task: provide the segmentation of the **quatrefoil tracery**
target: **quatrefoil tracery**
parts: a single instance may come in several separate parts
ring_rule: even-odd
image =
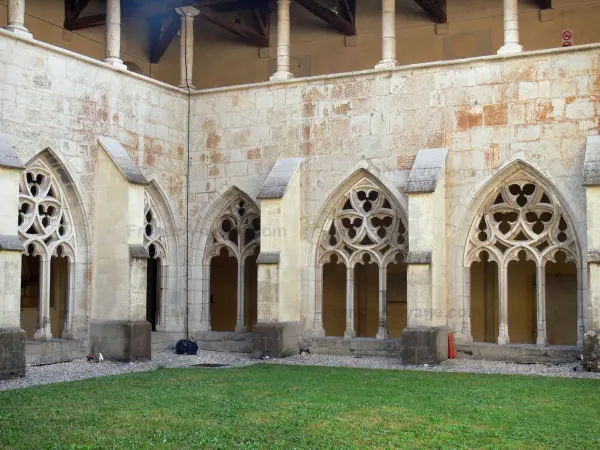
[[[569,225],[556,198],[549,195],[541,186],[528,180],[518,179],[500,187],[490,198],[483,213],[479,215],[471,231],[467,251],[467,264],[481,260],[481,254],[485,249],[491,259],[497,262],[510,260],[521,250],[539,260],[552,260],[558,250],[564,250],[570,260],[577,261],[578,253],[573,227]]]
[[[328,219],[321,237],[319,257],[320,264],[332,261],[332,256],[336,254],[338,263],[343,263],[350,267],[358,263],[377,263],[384,266],[391,262],[399,262],[404,260],[407,252],[407,231],[402,220],[400,213],[391,203],[377,186],[367,180],[363,180],[350,189]]]
[[[208,254],[209,259],[220,254],[221,250],[226,249],[229,255],[238,259],[238,261],[242,261],[247,257],[258,252],[260,241],[260,213],[252,204],[243,198],[239,197],[227,206],[215,224],[210,235],[210,250]]]
[[[76,245],[72,218],[63,193],[58,182],[49,169],[42,161],[38,160],[21,174],[20,185],[18,221],[19,236],[27,254],[31,248],[35,256],[41,255],[47,258],[54,256],[66,256],[73,259]]]

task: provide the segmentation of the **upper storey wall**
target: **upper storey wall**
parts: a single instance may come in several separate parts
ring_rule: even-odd
[[[397,0],[396,17],[398,59],[401,65],[495,54],[503,42],[502,0],[447,0],[448,26],[447,34],[433,24],[431,20],[416,4],[415,0]],[[293,2],[291,6],[291,44],[292,70],[296,76],[311,76],[370,69],[381,59],[381,2],[377,0],[357,0],[356,24],[358,36],[347,41],[345,37]],[[274,71],[276,40],[276,13],[271,14],[270,51],[259,57],[259,49],[249,45],[201,18],[195,19],[195,62],[194,85],[199,88],[207,88],[266,81]],[[540,14],[533,0],[520,0],[520,24],[521,42],[526,50],[536,50],[560,47],[562,30],[573,30],[576,45],[600,42],[600,0],[553,0],[553,9]],[[36,39],[98,59],[104,59],[104,26],[73,32],[63,30],[64,0],[26,0],[26,25]],[[135,63],[144,75],[175,85],[179,83],[179,37],[175,37],[159,64],[150,64],[148,60],[147,24],[143,16],[124,19],[122,30],[122,60]],[[82,15],[90,15],[102,11],[101,2],[92,0]],[[6,0],[0,0],[0,26],[6,25]]]
[[[134,162],[138,164],[148,179],[154,179],[165,192],[176,220],[184,217],[185,185],[185,160],[187,128],[187,94],[175,88],[137,75],[120,72],[103,63],[38,42],[16,38],[12,33],[0,29],[0,129],[24,163],[46,148],[50,148],[62,161],[80,187],[82,200],[89,220],[93,224],[95,178],[98,147],[97,137],[101,135],[112,137],[120,141]]]

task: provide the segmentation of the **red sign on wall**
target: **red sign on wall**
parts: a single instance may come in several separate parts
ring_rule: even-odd
[[[569,47],[573,45],[573,32],[570,30],[564,30],[561,35],[562,39],[562,47]]]

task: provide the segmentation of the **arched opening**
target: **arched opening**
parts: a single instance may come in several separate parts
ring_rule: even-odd
[[[237,311],[238,263],[236,258],[231,256],[226,248],[222,248],[219,254],[211,259],[210,276],[210,306],[211,328],[214,331],[235,331],[237,315]]]
[[[375,261],[372,262],[369,255],[364,255],[363,261],[355,265],[354,272],[354,325],[357,337],[376,337],[378,331],[379,315],[379,268]]]
[[[20,312],[21,318],[21,327],[25,332],[28,340],[33,340],[38,324],[39,319],[40,297],[40,280],[41,256],[32,256],[33,252],[33,246],[29,246],[28,254],[22,255],[21,276],[21,308]]]
[[[147,262],[147,274],[146,297],[146,320],[152,325],[152,331],[156,331],[156,327],[159,322],[161,283],[162,270],[161,272],[161,261],[158,257],[156,248],[154,244],[151,244],[148,249],[150,257]]]
[[[566,252],[560,251],[555,254],[556,262],[550,261],[546,263],[545,268],[546,317],[546,327],[548,345],[577,345],[577,267],[574,261],[567,261]]]
[[[330,261],[324,264],[323,269],[323,325],[326,336],[343,336],[345,329],[346,301],[346,266],[340,260],[338,256],[334,254],[331,257]]]
[[[249,332],[252,331],[252,327],[257,321],[257,296],[258,268],[257,261],[258,255],[254,254],[247,257],[245,261],[244,272],[244,287],[245,313],[246,327]]]
[[[525,251],[520,251],[517,261],[510,261],[507,268],[508,304],[508,331],[511,343],[535,344],[537,335],[537,272],[535,262],[527,259]]]
[[[470,269],[471,275],[470,296],[471,300],[470,311],[472,336],[474,342],[486,342],[493,343],[497,342],[498,330],[498,319],[499,301],[498,294],[499,290],[498,281],[498,263],[489,259],[489,253],[485,251],[480,254],[480,261],[474,261],[471,265]]]
[[[390,338],[400,338],[407,325],[407,264],[402,262],[391,262],[387,267],[387,304],[388,332]]]
[[[56,256],[52,256],[50,266],[50,308],[51,330],[52,337],[57,338],[63,338],[63,334],[67,320],[66,316],[68,305],[69,291],[69,261],[66,257]]]

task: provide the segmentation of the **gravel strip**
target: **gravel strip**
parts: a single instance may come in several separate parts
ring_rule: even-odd
[[[0,381],[0,391],[38,385],[62,382],[96,377],[154,370],[160,366],[172,368],[187,367],[198,364],[223,364],[229,367],[239,367],[259,363],[375,369],[407,370],[433,372],[452,372],[494,374],[531,375],[556,377],[600,379],[600,373],[576,372],[572,369],[576,364],[521,364],[463,359],[449,360],[435,366],[403,366],[398,358],[384,357],[363,357],[320,355],[314,354],[298,355],[283,359],[271,359],[264,361],[252,358],[248,354],[205,351],[200,350],[197,355],[177,355],[171,352],[153,352],[152,360],[147,362],[125,363],[106,361],[99,363],[91,363],[84,359],[49,365],[28,367],[26,378],[8,381]]]

